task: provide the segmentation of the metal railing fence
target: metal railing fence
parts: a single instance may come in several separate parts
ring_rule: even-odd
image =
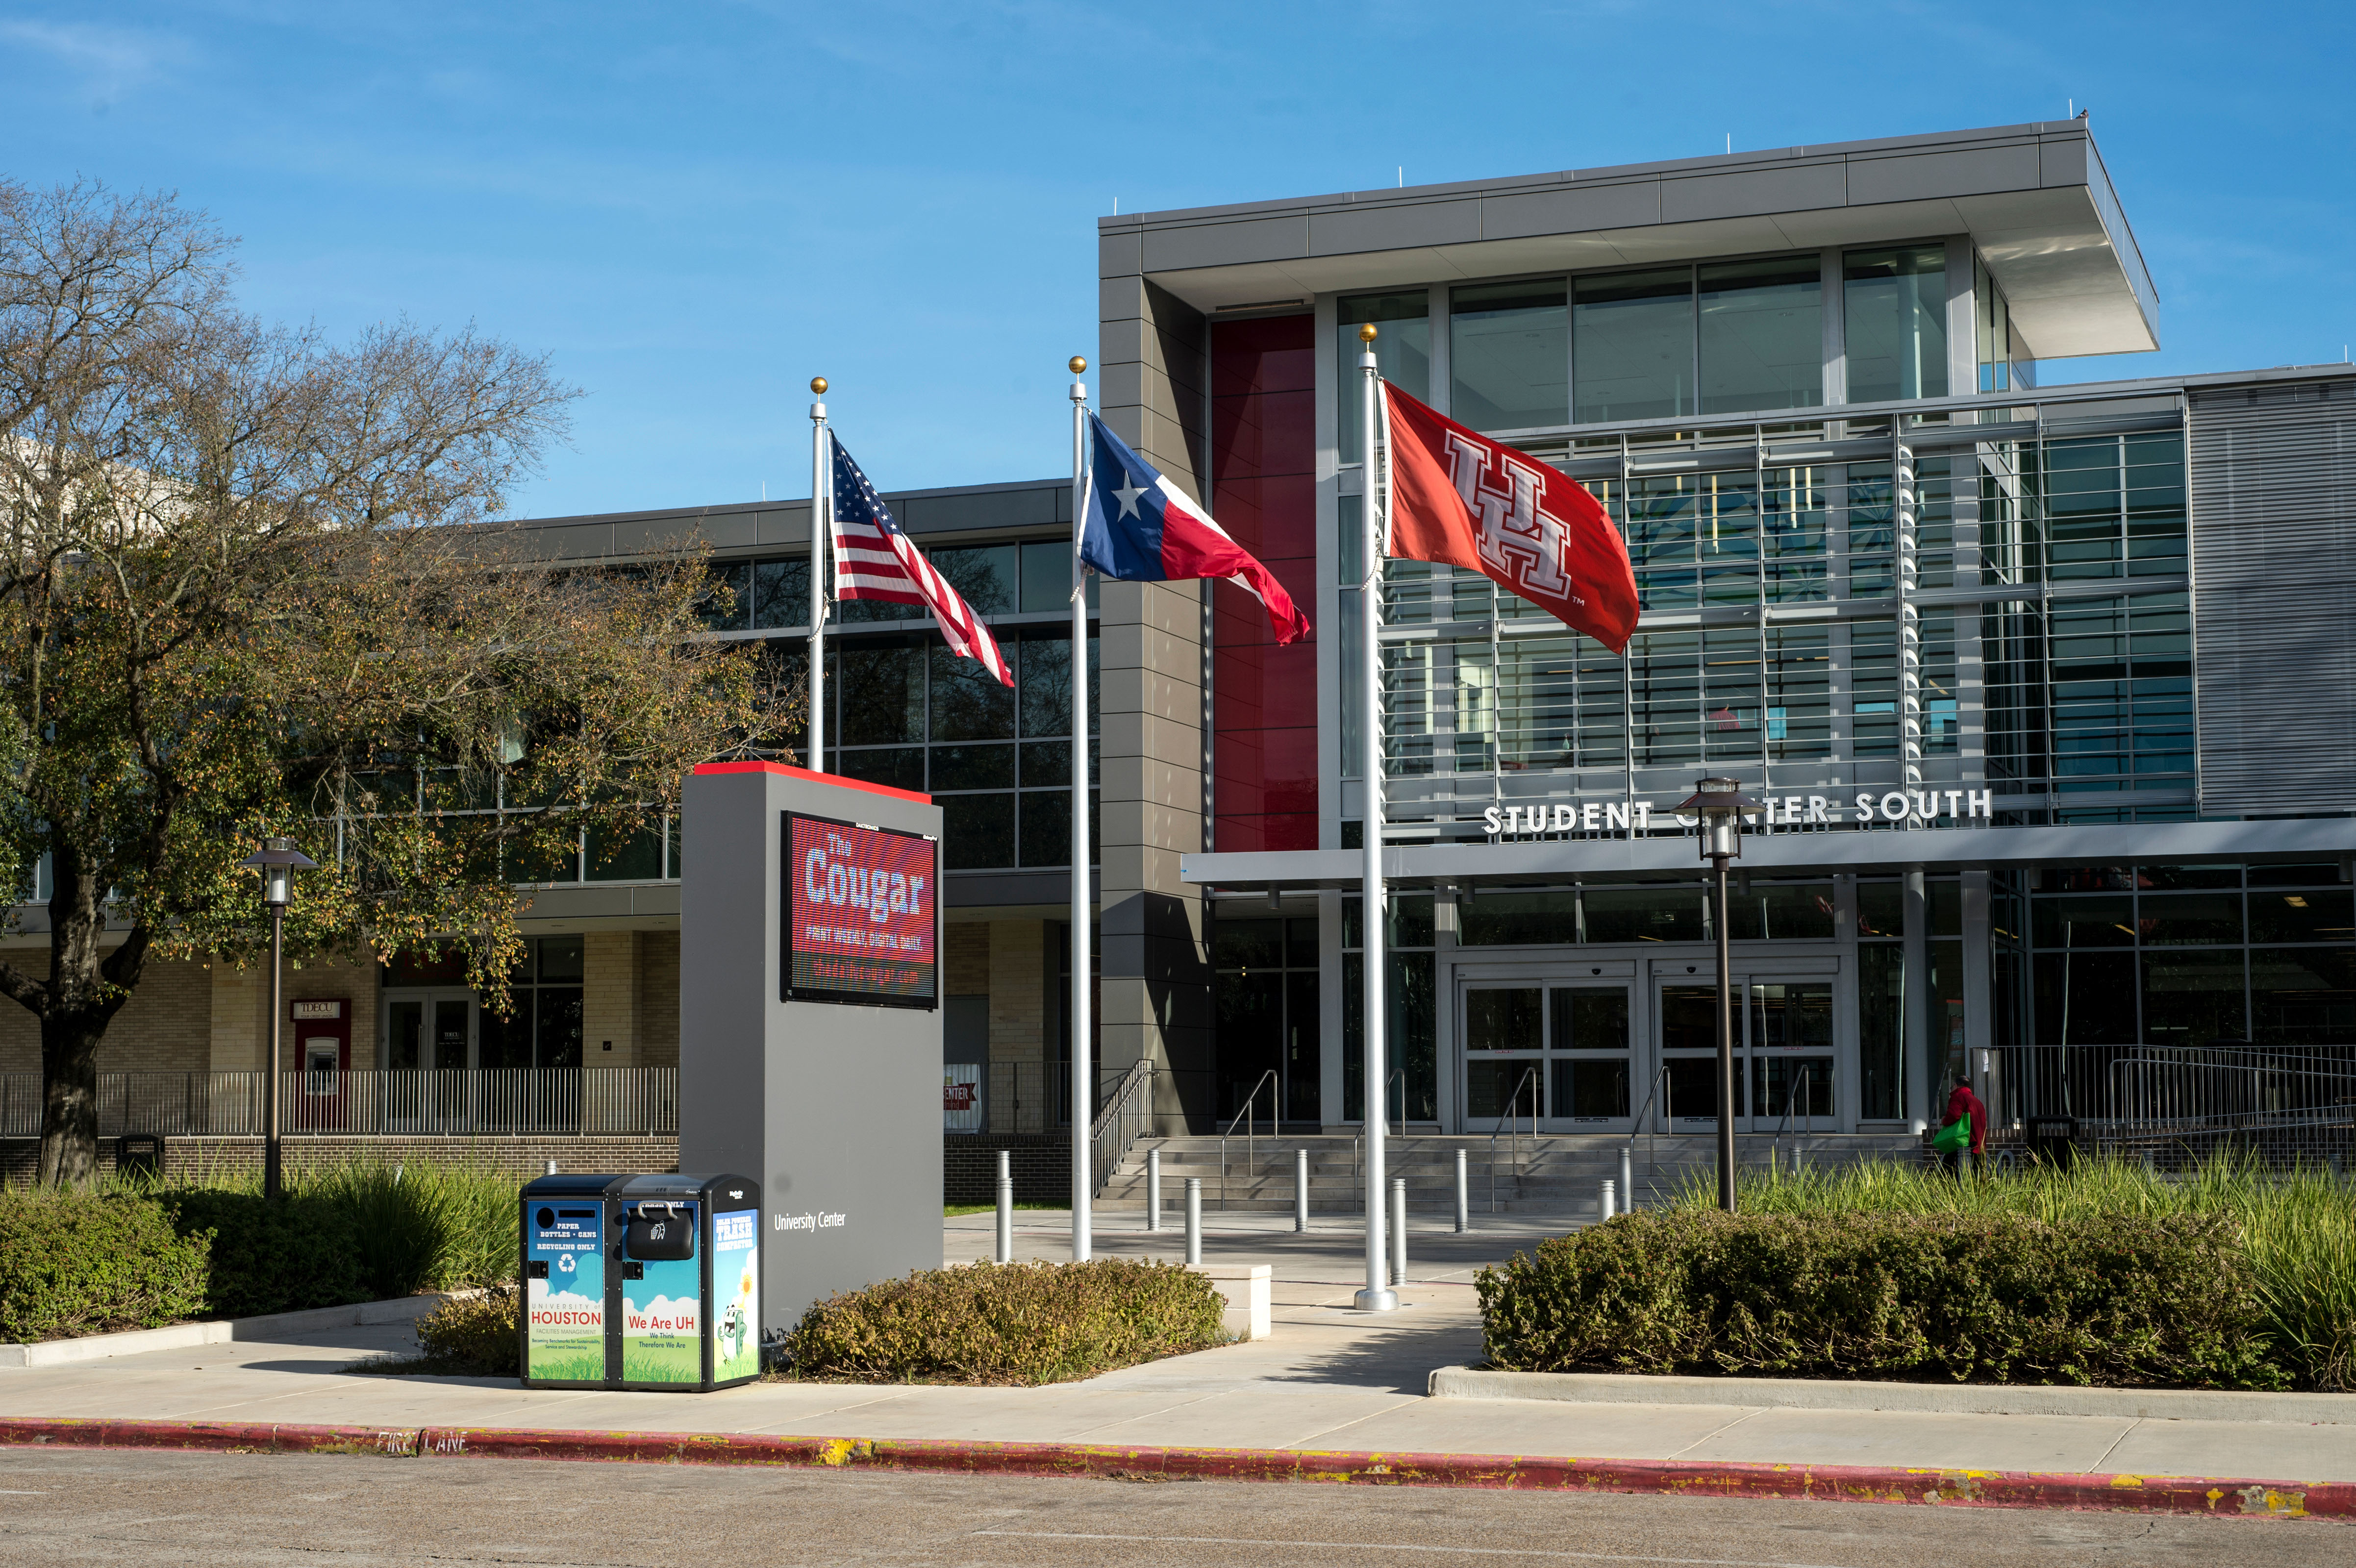
[[[1090,1125],[1090,1192],[1100,1194],[1109,1175],[1134,1141],[1154,1131],[1156,1064],[1147,1060],[1134,1063],[1109,1093]]]
[[[2119,1137],[2149,1137],[2342,1125],[2356,1122],[2356,1045],[2266,1046],[2234,1044],[2187,1047],[2124,1044],[2104,1046],[2015,1046],[1996,1050],[1991,1119],[1999,1126],[2032,1116],[2071,1116],[2086,1134]]]
[[[674,1068],[596,1068],[593,1069],[288,1071],[281,1075],[281,1131],[285,1136],[605,1135],[669,1136],[678,1132],[678,1070]],[[111,1072],[98,1074],[99,1136],[255,1136],[264,1133],[263,1073],[252,1072]],[[0,1073],[0,1136],[37,1136],[41,1123],[41,1074],[35,1072]]]

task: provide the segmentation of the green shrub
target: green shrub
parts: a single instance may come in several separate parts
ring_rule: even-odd
[[[360,1270],[349,1216],[339,1205],[319,1195],[296,1189],[273,1203],[255,1191],[168,1187],[155,1199],[182,1237],[210,1237],[210,1262],[201,1310],[188,1316],[241,1317],[369,1300],[372,1295]]]
[[[1725,1215],[1692,1210],[1638,1212],[1540,1245],[1478,1275],[1488,1360],[1498,1368],[1969,1382],[2266,1389],[2288,1386],[2289,1371],[2274,1358],[2251,1269],[2233,1222],[2222,1214],[2114,1215],[2052,1222],[2015,1215],[1846,1212]]]
[[[2165,1216],[2225,1216],[2237,1233],[2275,1359],[2304,1387],[2325,1390],[2356,1389],[2356,1187],[2319,1164],[2282,1172],[2254,1158],[2220,1153],[2180,1177],[2161,1176],[2124,1159],[2083,1160],[2064,1170],[2037,1165],[2003,1176],[1963,1181],[1921,1166],[1874,1162],[1786,1176],[1745,1170],[1739,1182],[1739,1203],[1745,1212],[1806,1214],[1882,1212],[2026,1217],[2053,1223],[2147,1223]],[[1715,1208],[1714,1183],[1693,1181],[1674,1200],[1682,1209],[1703,1211]]]
[[[478,1295],[453,1297],[417,1321],[415,1331],[425,1364],[416,1370],[487,1376],[514,1376],[519,1373],[518,1293],[512,1286],[489,1286]]]
[[[809,1307],[789,1338],[786,1350],[796,1377],[1036,1385],[1068,1381],[1222,1343],[1223,1300],[1205,1277],[1172,1264],[1101,1258],[1086,1264],[978,1264],[923,1272],[836,1296]]]
[[[160,1326],[199,1315],[205,1307],[208,1253],[206,1238],[181,1236],[160,1203],[135,1195],[0,1192],[0,1339],[19,1342]]]

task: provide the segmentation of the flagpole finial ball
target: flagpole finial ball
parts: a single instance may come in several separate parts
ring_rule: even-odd
[[[1084,356],[1073,356],[1068,362],[1068,368],[1071,373],[1076,376],[1086,371],[1087,368],[1087,362]]]
[[[814,377],[809,383],[811,393],[818,395],[823,395],[828,389],[829,384],[825,377]]]
[[[1374,323],[1361,324],[1358,334],[1362,342],[1370,344],[1375,341],[1377,336],[1377,329]]]

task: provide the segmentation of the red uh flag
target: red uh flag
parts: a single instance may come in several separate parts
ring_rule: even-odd
[[[1450,563],[1483,573],[1615,651],[1622,653],[1636,624],[1638,607],[1630,556],[1603,507],[1586,488],[1543,463],[1454,422],[1386,382],[1382,387],[1390,499],[1387,556]]]

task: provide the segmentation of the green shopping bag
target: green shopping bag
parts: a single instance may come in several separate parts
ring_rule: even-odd
[[[1969,1148],[1971,1141],[1971,1120],[1969,1113],[1965,1113],[1955,1123],[1938,1130],[1932,1141],[1932,1149],[1940,1154],[1954,1154],[1965,1152]]]

